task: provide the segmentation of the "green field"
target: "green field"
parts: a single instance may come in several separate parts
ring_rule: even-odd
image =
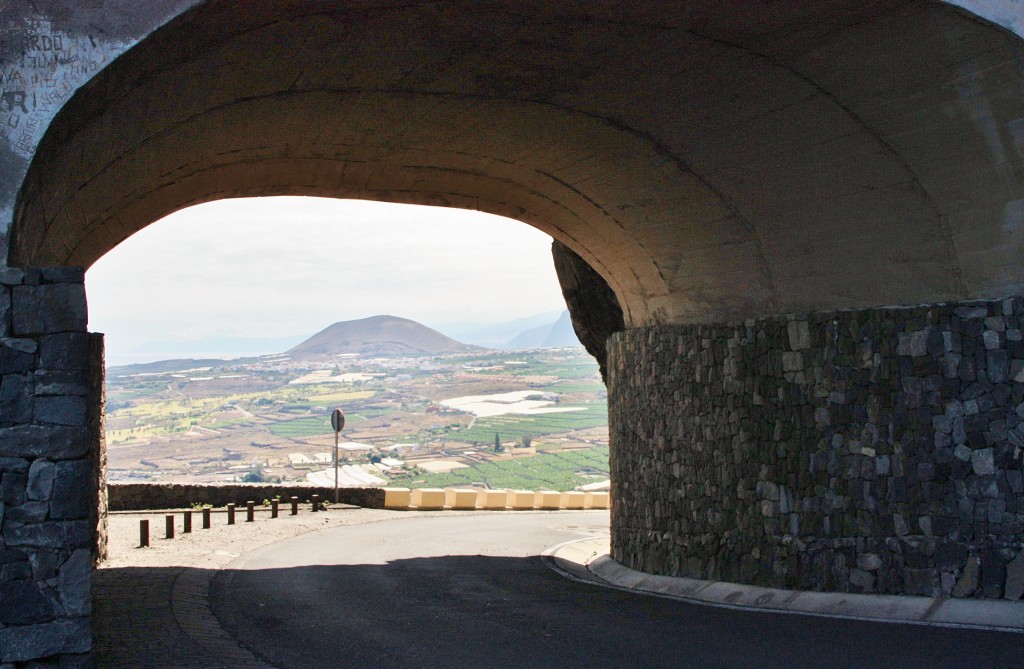
[[[472,428],[450,433],[449,439],[467,443],[493,443],[496,433],[504,441],[520,441],[526,434],[535,437],[607,425],[608,417],[606,403],[596,403],[585,405],[571,405],[582,407],[586,410],[533,415],[524,415],[510,414],[480,419],[476,421]]]
[[[538,490],[547,489],[560,491],[571,490],[578,486],[599,480],[593,476],[583,476],[576,473],[582,470],[597,472],[607,476],[608,470],[608,447],[595,447],[555,453],[539,453],[536,457],[521,458],[513,460],[473,464],[469,468],[461,469],[445,474],[427,474],[422,472],[403,478],[393,478],[391,485],[411,487],[433,487],[466,486],[475,483],[484,483],[494,488]]]

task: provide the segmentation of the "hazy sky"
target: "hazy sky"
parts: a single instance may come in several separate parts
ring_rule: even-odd
[[[142,230],[99,260],[87,273],[91,331],[107,333],[108,360],[114,362],[181,355],[226,353],[205,342],[224,337],[277,337],[311,334],[334,322],[384,314],[407,317],[439,329],[464,323],[497,323],[565,308],[550,258],[550,237],[518,221],[464,210],[318,198],[276,197],[216,201],[179,211]]]

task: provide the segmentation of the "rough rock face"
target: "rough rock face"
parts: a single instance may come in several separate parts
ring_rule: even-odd
[[[723,324],[636,328],[615,334],[608,342],[614,559],[647,572],[797,589],[1018,600],[1024,589],[1024,298],[997,301],[818,313]]]
[[[566,246],[555,240],[552,245],[552,253],[559,282],[569,310],[574,330],[588,352],[596,358],[599,363],[602,379],[607,380],[606,340],[614,333],[625,329],[623,314],[617,298],[605,280],[578,255]]]

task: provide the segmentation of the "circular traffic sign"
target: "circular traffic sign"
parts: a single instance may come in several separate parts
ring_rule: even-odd
[[[344,427],[345,423],[345,417],[343,411],[340,409],[335,409],[331,416],[331,423],[332,427],[336,433],[341,431]]]

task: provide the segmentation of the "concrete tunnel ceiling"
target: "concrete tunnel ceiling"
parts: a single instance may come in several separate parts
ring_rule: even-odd
[[[176,209],[217,198],[285,194],[359,198],[478,209],[522,220],[566,243],[605,277],[620,299],[628,326],[733,320],[783,313],[1021,295],[1024,278],[1021,261],[1024,204],[1024,40],[961,10],[939,2],[897,1],[758,2],[717,0],[622,7],[616,3],[506,2],[380,6],[376,3],[209,2],[181,15],[123,54],[77,93],[54,121],[36,154],[19,197],[11,238],[10,265],[89,265],[129,235]]]

